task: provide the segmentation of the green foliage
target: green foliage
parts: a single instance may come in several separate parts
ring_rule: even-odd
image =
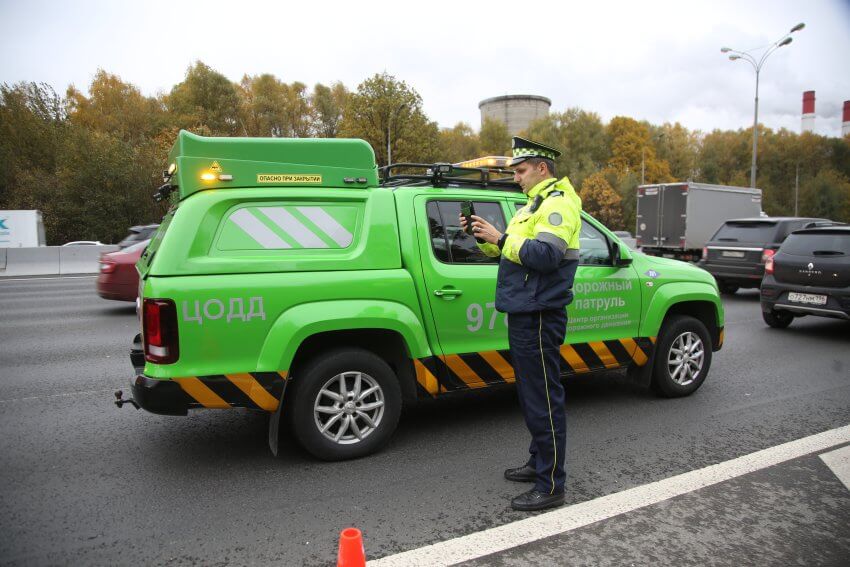
[[[455,163],[484,156],[479,138],[468,124],[461,122],[450,129],[447,128],[440,131],[440,149],[439,161],[444,161],[450,163]]]
[[[136,87],[103,70],[98,70],[85,93],[70,85],[63,98],[45,83],[0,84],[0,209],[41,209],[49,245],[90,238],[112,243],[123,237],[130,225],[159,221],[165,208],[152,200],[166,156],[181,127],[203,135],[361,137],[372,144],[380,165],[386,164],[387,135],[391,138],[393,162],[460,161],[486,155],[510,155],[510,137],[504,122],[486,119],[478,134],[465,122],[442,130],[424,114],[422,97],[410,86],[385,73],[368,78],[351,93],[340,83],[315,85],[311,91],[301,82],[287,83],[270,74],[243,77],[237,85],[199,60],[188,69],[185,78],[166,95],[146,97]],[[556,163],[559,175],[567,175],[584,196],[585,207],[612,228],[635,229],[636,186],[640,183],[642,161],[647,183],[691,179],[699,182],[749,186],[753,130],[697,132],[677,124],[657,126],[618,116],[605,125],[596,113],[570,108],[533,122],[524,135],[562,150]],[[795,182],[799,180],[799,214],[850,221],[850,137],[834,138],[760,127],[757,186],[764,191],[764,209],[773,216],[794,214]]]
[[[362,138],[372,145],[379,165],[386,165],[388,161],[388,143],[393,163],[406,162],[433,162],[439,155],[439,131],[436,123],[428,120],[422,108],[422,100],[419,94],[405,83],[386,73],[377,74],[361,83],[355,92],[350,95],[342,123],[341,134],[345,137]]]
[[[485,155],[507,156],[511,155],[511,137],[504,122],[486,117],[483,121],[479,135],[482,153]]]

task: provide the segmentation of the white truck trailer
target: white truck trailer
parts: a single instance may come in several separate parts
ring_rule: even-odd
[[[643,253],[689,261],[697,261],[701,258],[703,246],[726,220],[736,218],[759,217],[762,209],[762,191],[758,189],[689,182],[643,185],[637,187],[636,232],[636,244]]]
[[[24,248],[45,246],[45,232],[41,212],[37,210],[0,210],[0,248]]]

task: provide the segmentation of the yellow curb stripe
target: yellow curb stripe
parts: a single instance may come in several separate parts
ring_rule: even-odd
[[[418,359],[414,359],[414,365],[416,373],[416,380],[429,394],[434,395],[438,393],[439,389],[439,384],[436,378]]]
[[[644,352],[632,338],[625,338],[620,340],[620,342],[627,350],[637,366],[643,366],[648,362],[648,358]]]
[[[207,408],[218,409],[230,408],[231,406],[196,377],[193,376],[176,379],[175,380],[186,393]]]
[[[470,388],[480,388],[488,386],[458,355],[446,355],[444,360],[448,367]]]
[[[583,360],[571,345],[565,344],[560,347],[561,355],[564,357],[576,373],[586,373],[591,371]]]
[[[485,351],[479,353],[482,358],[507,382],[511,383],[515,381],[515,373],[513,368],[498,351]]]
[[[237,374],[225,374],[226,378],[235,385],[243,392],[259,407],[267,411],[274,412],[277,408],[278,402],[250,373],[239,373]]]
[[[594,351],[600,359],[606,369],[618,368],[620,364],[605,344],[601,342],[590,342],[589,345]]]

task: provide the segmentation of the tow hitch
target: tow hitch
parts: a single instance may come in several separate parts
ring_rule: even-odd
[[[124,404],[130,404],[138,410],[141,409],[139,405],[134,399],[130,398],[126,399],[122,399],[124,394],[122,390],[114,391],[114,395],[116,399],[114,403],[115,403],[118,408],[122,408]]]

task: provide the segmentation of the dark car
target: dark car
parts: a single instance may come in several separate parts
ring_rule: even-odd
[[[796,316],[813,315],[850,320],[850,225],[811,228],[796,231],[789,236],[775,255],[767,262],[764,279],[761,286],[761,304],[764,321],[773,328],[786,328]]]
[[[726,294],[733,294],[740,288],[756,288],[760,286],[764,272],[765,262],[773,255],[791,232],[816,223],[830,223],[825,219],[790,217],[765,217],[727,220],[718,230],[703,249],[703,256],[699,266],[711,273],[717,281],[720,292]]]
[[[142,225],[134,226],[129,229],[129,234],[117,244],[122,249],[131,246],[139,242],[151,239],[158,228],[160,224],[150,224],[148,225]]]
[[[118,251],[101,255],[100,262],[100,269],[97,281],[97,291],[101,298],[114,300],[135,302],[138,294],[139,275],[135,265],[151,240],[145,240]]]

